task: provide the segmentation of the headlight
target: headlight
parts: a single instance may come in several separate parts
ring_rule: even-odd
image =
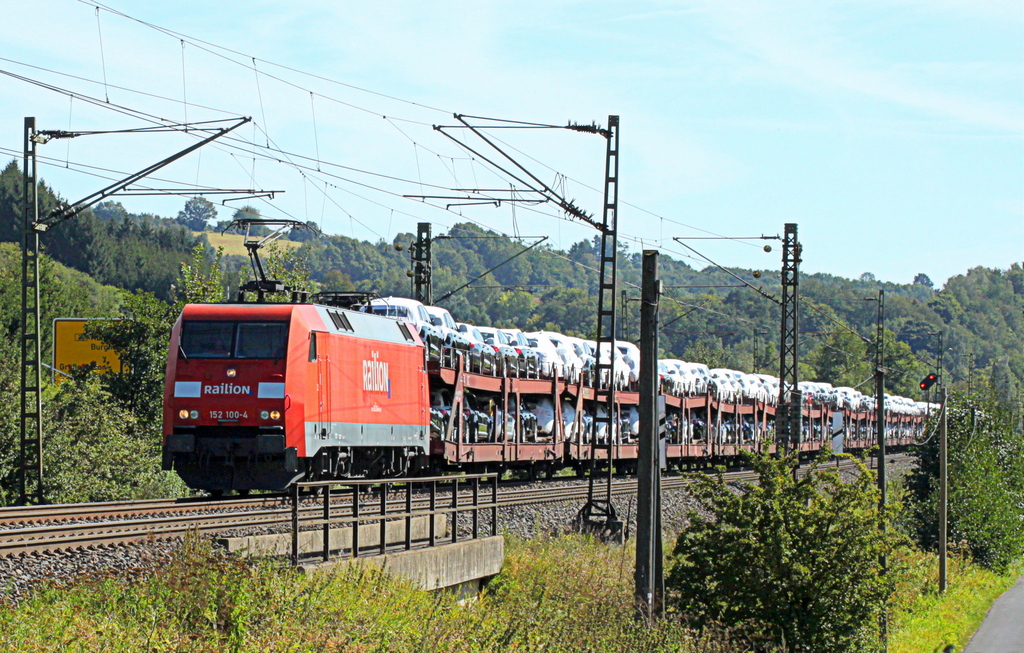
[[[189,411],[184,409],[179,411],[179,418],[184,419],[190,418],[189,417]]]
[[[235,378],[237,373],[235,368],[228,368],[226,371],[226,376],[230,378]]]
[[[260,418],[265,420],[269,418],[270,414],[268,413],[270,412],[265,410],[260,412]]]
[[[274,410],[270,412],[270,418],[274,420],[278,420],[281,418],[281,414],[278,410]]]
[[[190,411],[189,416],[192,419],[198,419],[199,415],[199,413],[197,410],[194,410]]]

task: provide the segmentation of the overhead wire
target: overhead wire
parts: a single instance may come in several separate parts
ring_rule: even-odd
[[[706,229],[685,223],[669,218],[663,216],[626,201],[622,201],[622,204],[638,210],[646,214],[660,219],[686,228],[731,240],[736,240]],[[555,169],[536,158],[510,144],[494,135],[495,140],[553,172],[561,174]],[[599,195],[602,191],[580,180],[567,176],[566,178]],[[737,240],[741,243],[756,247],[756,245],[741,240]]]
[[[52,85],[44,82],[6,71],[0,70],[0,73],[6,74],[14,78],[34,84],[55,92],[67,94],[73,97],[78,97],[88,102],[109,108],[118,109],[121,113],[156,123],[172,123],[170,119],[160,117],[153,114],[132,109],[125,106],[107,104],[80,93]],[[263,133],[265,143],[261,145],[254,139],[248,141],[243,138],[233,135],[226,137],[227,141],[234,141],[253,148],[253,152],[247,152],[254,158],[258,158],[254,151],[257,148],[262,148],[288,158],[301,158],[305,160],[313,161],[313,158],[286,151],[282,148],[271,145],[273,140],[262,126],[253,121],[254,129]],[[356,172],[394,181],[415,184],[421,183],[393,176],[329,162],[325,162],[321,160],[321,164],[325,164]],[[73,75],[69,75],[48,69],[0,57],[0,60],[5,60],[17,64],[91,83],[100,83],[93,80]],[[494,228],[459,212],[454,212],[440,206],[433,205],[425,201],[424,204],[455,214],[462,218],[488,228]],[[141,95],[172,102],[177,101],[169,98],[128,88],[120,87],[130,92],[137,93]],[[572,223],[563,216],[539,210],[535,207],[525,207],[529,210],[551,217],[565,220]],[[340,176],[335,176],[340,180],[349,183],[356,183],[377,190],[383,190],[369,184],[365,184]],[[282,161],[276,157],[269,156],[265,159],[282,163],[286,163],[295,167],[301,167],[293,161]],[[230,112],[212,107],[190,103],[191,106],[195,106],[224,113]],[[449,187],[434,184],[422,183],[427,188],[446,189]],[[625,239],[642,243],[641,239],[631,238],[624,233]],[[386,117],[389,123],[397,128],[392,117]],[[402,211],[397,212],[415,218],[412,214]],[[248,176],[254,180],[255,176],[254,169]],[[222,142],[215,145],[219,148],[228,144]],[[399,129],[404,135],[415,143],[417,142]],[[367,199],[360,195],[353,193],[356,198]],[[475,175],[476,165],[472,165],[471,169]],[[389,192],[396,197],[400,197],[399,193]],[[329,174],[324,172],[321,165],[320,174]],[[439,157],[443,156],[436,152],[430,151]],[[489,168],[484,167],[489,173],[494,174]],[[477,163],[475,159],[470,158],[470,162]]]
[[[135,17],[110,7],[94,0],[78,0],[80,3],[102,9],[110,13],[143,25],[172,37],[187,40],[239,56],[248,59],[254,59],[278,68],[378,97],[426,109],[451,115],[452,111],[442,109],[396,96],[375,91],[324,76],[315,74],[265,59],[259,58],[207,41],[178,32]],[[237,64],[238,62],[211,51],[205,50],[215,55]]]
[[[267,73],[258,69],[256,57],[249,55],[245,55],[252,63],[252,68],[256,77],[258,96],[260,101],[264,127],[258,127],[254,122],[254,129],[259,129],[264,135],[266,143],[262,146],[268,150],[273,150],[282,155],[286,155],[290,157],[300,157],[309,160],[313,159],[295,153],[286,153],[282,148],[271,148],[270,144],[271,140],[265,128],[266,123],[265,110],[263,104],[261,88],[259,84],[259,77],[261,74],[290,85],[297,88],[302,88],[297,85],[282,79],[278,77]],[[198,39],[188,36],[136,18],[102,5],[97,5],[112,13],[137,22],[151,28],[178,39],[183,48],[186,41],[199,43],[226,51],[239,56],[243,56],[242,53]],[[389,175],[385,175],[347,166],[338,166],[343,169],[347,169],[364,174],[374,175],[402,183],[410,183],[412,180],[405,180]],[[407,103],[411,105],[427,108],[437,111],[443,111],[434,107],[428,107],[419,103],[404,100],[401,98],[396,97],[369,91],[358,87],[352,87],[353,88],[389,99]],[[516,151],[527,156],[531,160],[560,175],[565,179],[570,179],[567,175],[562,174],[533,157],[510,145],[504,141],[495,137],[496,140]],[[361,183],[354,180],[338,176],[336,176],[338,179],[347,183],[353,183],[380,192],[386,192],[398,198],[399,194],[368,184]],[[564,126],[556,125],[549,125],[541,123],[527,123],[520,121],[504,121],[507,122],[512,122],[519,125],[528,127],[549,128],[561,128]],[[488,227],[477,220],[470,218],[460,211],[458,212],[453,212],[448,208],[437,206],[435,207],[455,214],[462,218],[483,226]],[[245,65],[243,63],[212,51],[207,48],[199,48],[209,53],[220,57],[237,65]],[[534,207],[527,206],[526,209],[540,214],[563,219],[567,219],[561,216],[542,211]],[[389,123],[398,128],[393,121],[397,119],[406,122],[410,122],[420,124],[426,124],[419,121],[414,121],[397,118],[393,116],[383,116]],[[416,155],[418,171],[419,165],[417,148],[422,146],[406,134],[403,130],[399,129],[406,137],[413,141],[414,145],[414,154]],[[644,238],[632,237],[627,234],[623,234],[624,239],[639,243],[642,245],[646,242]],[[303,89],[310,93],[311,101],[316,95],[320,95],[326,99],[334,101],[338,99],[316,93],[308,89]],[[691,226],[662,216],[656,216],[660,219],[691,228],[696,228]],[[422,179],[422,172],[419,170],[418,175],[420,178],[419,184],[434,188],[442,188],[441,186],[430,184],[423,184]],[[257,157],[255,154],[255,148],[257,145],[254,138],[251,143],[245,144],[253,146],[253,166],[255,166],[255,161]],[[323,159],[318,155],[316,159],[318,164],[318,172],[324,174],[322,169]],[[577,180],[573,179],[573,181],[590,190],[597,192],[595,188]],[[322,79],[350,87],[349,85],[315,75],[309,76]],[[350,103],[339,101],[344,105],[366,111],[371,111],[362,107],[356,107]],[[300,74],[307,74],[303,71],[290,68],[286,66],[281,67]],[[255,167],[249,176],[255,184]],[[356,193],[351,193],[355,196],[361,199],[369,201],[368,199]],[[293,161],[286,162],[296,168],[301,167]],[[663,246],[659,243],[659,247],[665,251],[673,251]],[[284,162],[272,157],[265,157],[272,160],[276,160],[280,163]],[[140,93],[152,97],[160,97],[153,94]],[[474,163],[478,163],[475,158],[470,157],[469,160]],[[686,258],[693,258],[689,256],[675,252],[677,255],[681,255]],[[438,153],[431,152],[440,158],[443,156]],[[277,66],[274,62],[266,61],[266,63]],[[498,119],[482,118],[486,120],[495,121]],[[453,177],[457,182],[457,177],[449,170]],[[244,140],[236,137],[231,139],[241,141]],[[344,212],[351,218],[351,214],[343,209]],[[709,231],[701,229],[701,231],[709,233],[714,233]],[[183,100],[187,105],[187,95]],[[475,174],[475,164],[471,168]],[[454,162],[453,156],[448,159]],[[432,205],[428,202],[423,202],[428,205]],[[380,236],[371,229],[370,231]],[[214,109],[211,106],[206,108]],[[628,203],[625,203],[630,206],[634,206]],[[183,68],[183,78],[184,76],[184,66]],[[87,3],[83,2],[83,4],[93,4]],[[265,61],[260,58],[259,61]],[[13,62],[20,64],[22,62]],[[57,71],[48,71],[52,73]],[[390,209],[393,207],[384,207]],[[405,214],[405,212],[399,211],[401,213]],[[657,215],[652,213],[648,212],[652,215]],[[79,77],[77,79],[85,79]],[[132,88],[132,92],[138,92],[133,90]],[[379,203],[373,202],[379,205]],[[250,67],[246,65],[245,67]]]
[[[104,91],[107,102],[109,102],[109,93],[107,90],[107,78],[105,66],[105,58],[101,26],[100,15],[100,9],[97,5],[95,9],[95,13],[98,33],[99,37],[99,43],[101,58],[102,73],[104,82]]]
[[[396,101],[403,102],[407,104],[445,113],[451,113],[446,111],[411,101],[405,100],[396,96],[379,93],[320,76],[316,75],[308,74],[303,71],[285,66],[280,66],[274,62],[267,60],[259,59],[251,55],[244,55],[240,52],[186,35],[134,17],[119,11],[98,3],[85,2],[82,0],[78,0],[85,4],[106,10],[111,13],[133,21],[170,36],[177,38],[180,42],[191,41],[201,44],[240,56],[244,56],[252,61],[252,68],[256,77],[258,94],[261,104],[261,114],[263,118],[263,124],[266,125],[265,109],[263,106],[261,89],[259,85],[259,75],[263,74],[278,81],[285,83],[297,88],[301,87],[278,77],[259,70],[257,66],[257,61],[263,61],[268,64],[280,67],[287,70],[344,86]],[[237,65],[246,65],[241,62],[222,55],[207,48],[199,48],[213,55],[218,56]],[[549,125],[538,123],[527,123],[520,121],[506,121],[520,124],[525,126],[550,128],[563,126]],[[325,95],[321,95],[326,99],[334,101],[338,101],[347,106],[369,112],[377,113]],[[395,119],[422,124],[426,124],[419,121],[412,121],[392,116],[387,118],[392,125]],[[531,156],[530,159],[546,167],[551,170],[555,170]],[[577,183],[596,192],[594,188],[577,181]],[[316,95],[315,92],[309,89],[304,89],[312,95]],[[691,226],[668,219],[671,222],[675,222],[683,226]],[[498,119],[483,118],[493,121]],[[659,218],[666,219],[659,215]],[[458,214],[464,217],[462,213]],[[269,138],[267,144],[269,146]]]

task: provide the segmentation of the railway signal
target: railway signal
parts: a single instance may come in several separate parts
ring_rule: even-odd
[[[919,387],[923,390],[927,390],[931,388],[938,380],[938,375],[934,373],[930,373],[920,382]]]

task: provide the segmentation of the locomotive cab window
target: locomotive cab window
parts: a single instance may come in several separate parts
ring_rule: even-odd
[[[285,356],[288,328],[288,324],[284,322],[231,322],[209,321],[184,321],[180,338],[181,350],[185,358],[214,359],[243,358],[248,359],[279,359]]]
[[[279,359],[284,357],[285,353],[288,327],[287,323],[279,322],[269,323],[239,323],[238,326],[235,358]]]

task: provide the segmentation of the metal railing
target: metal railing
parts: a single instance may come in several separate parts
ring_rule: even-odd
[[[471,514],[471,534],[461,539],[477,539],[480,535],[480,510],[490,511],[490,536],[497,535],[498,487],[499,473],[466,475],[375,480],[363,479],[300,482],[291,486],[291,557],[293,565],[298,565],[301,556],[300,535],[304,529],[320,527],[322,535],[321,559],[325,562],[330,560],[332,548],[331,533],[335,527],[351,527],[351,541],[347,554],[353,558],[372,552],[382,555],[391,550],[411,550],[414,544],[413,523],[415,518],[425,517],[428,523],[426,538],[419,538],[420,546],[434,547],[438,542],[436,515],[444,515],[450,524],[450,536],[439,541],[459,542],[459,514]],[[403,542],[388,542],[387,523],[404,521]],[[360,532],[378,528],[379,542],[371,547],[360,545]],[[304,505],[304,499],[314,498],[318,492],[321,497],[320,511],[314,506]],[[490,495],[488,499],[481,501],[481,489]]]

